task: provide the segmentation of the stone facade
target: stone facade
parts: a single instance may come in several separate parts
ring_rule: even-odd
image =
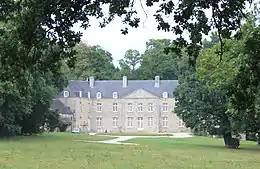
[[[150,83],[156,83],[153,81],[140,81],[139,85],[137,80],[131,84],[129,80],[129,86],[116,88],[116,82],[110,81],[106,81],[109,83],[115,83],[114,89],[107,93],[108,89],[104,90],[102,94],[102,89],[97,89],[93,93],[94,87],[85,86],[81,90],[81,94],[67,97],[59,97],[58,99],[72,110],[75,114],[75,125],[81,128],[82,131],[89,132],[124,132],[133,133],[137,132],[152,133],[166,132],[170,133],[179,132],[189,132],[189,129],[185,127],[182,121],[176,116],[174,112],[175,100],[170,89],[166,92],[166,89],[158,89],[161,88],[157,86],[145,87]],[[101,82],[97,84],[97,88],[101,87],[102,83],[106,87],[110,87],[104,84],[107,83],[99,81]],[[69,87],[62,92],[68,91],[73,94],[72,88]],[[101,98],[96,94],[101,92]],[[82,86],[89,83],[83,82]],[[172,82],[164,82],[168,84]],[[126,92],[123,90],[129,90]],[[115,91],[117,95],[114,95]],[[132,90],[126,88],[128,87]]]

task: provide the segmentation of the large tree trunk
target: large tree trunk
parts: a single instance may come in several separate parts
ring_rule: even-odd
[[[226,146],[230,145],[228,143],[230,142],[228,141],[232,139],[232,135],[231,132],[227,132],[223,134],[223,135],[225,146]]]
[[[222,122],[222,126],[223,126],[222,130],[225,146],[226,146],[230,145],[228,144],[231,139],[232,139],[232,135],[231,130],[232,132],[231,125],[230,121],[228,117],[225,113],[224,113],[221,120]]]

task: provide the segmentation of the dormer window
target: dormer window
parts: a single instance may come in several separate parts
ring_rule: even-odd
[[[117,92],[113,92],[113,98],[116,99],[118,98],[118,93]]]
[[[168,93],[167,92],[163,92],[163,98],[168,98]]]
[[[82,91],[79,91],[79,96],[81,99],[82,95]]]
[[[69,97],[69,91],[64,91],[63,93],[64,97]]]
[[[101,99],[101,95],[102,97],[101,92],[97,92],[99,93],[96,93],[96,97],[97,99]]]

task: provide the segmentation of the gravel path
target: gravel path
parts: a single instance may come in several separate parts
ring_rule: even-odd
[[[125,141],[130,140],[136,138],[187,138],[194,137],[191,134],[187,133],[174,133],[174,135],[172,136],[158,136],[160,135],[156,136],[120,136],[112,135],[114,136],[108,135],[103,135],[101,136],[116,137],[118,138],[108,140],[100,141],[93,141],[79,140],[75,140],[73,141],[89,142],[96,143],[113,144],[130,145],[137,145],[139,144],[131,143],[126,143],[122,141]]]

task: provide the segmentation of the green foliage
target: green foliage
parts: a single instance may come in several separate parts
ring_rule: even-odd
[[[170,47],[172,45],[171,40],[167,39],[152,39],[147,42],[146,43],[146,49],[142,56],[142,58],[141,65],[139,69],[140,75],[140,79],[154,79],[155,75],[159,75],[161,79],[168,80],[173,80],[177,79],[177,64],[178,56],[173,53],[169,53],[167,55],[164,51],[166,47]]]
[[[58,126],[60,132],[65,132],[67,130],[68,126],[71,126],[72,124],[72,120],[68,117],[60,117],[59,121]]]
[[[74,68],[69,68],[64,63],[64,69],[66,69],[69,80],[70,79],[84,80],[89,77],[92,76],[99,80],[112,79],[112,78],[117,70],[113,64],[113,59],[111,54],[107,51],[106,51],[99,46],[90,46],[85,43],[82,42],[77,45],[74,48],[77,53],[75,56],[75,64]]]
[[[226,115],[227,107],[227,98],[225,94],[220,90],[211,91],[206,88],[205,84],[199,80],[196,72],[193,68],[189,68],[188,57],[187,55],[183,54],[182,59],[179,63],[178,67],[180,74],[178,75],[179,81],[179,85],[174,92],[175,97],[176,101],[176,106],[174,111],[178,116],[182,118],[186,126],[194,130],[194,132],[208,132],[215,135],[222,135],[227,133],[231,131],[231,125],[228,116]],[[221,126],[217,130],[216,126]]]
[[[139,70],[138,66],[140,66],[141,59],[142,59],[140,55],[139,51],[131,49],[130,49],[125,52],[124,58],[119,60],[120,70],[116,72],[114,76],[116,80],[117,79],[121,79],[122,76],[127,76],[129,80],[130,79],[140,79]]]

